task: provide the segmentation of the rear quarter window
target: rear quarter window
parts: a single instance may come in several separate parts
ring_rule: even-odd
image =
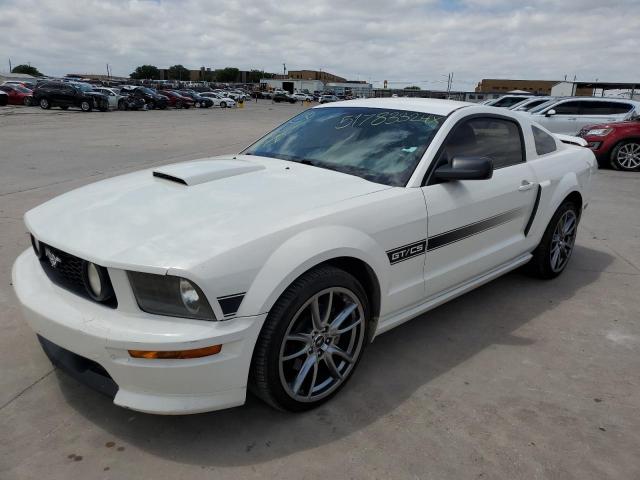
[[[544,155],[556,151],[557,147],[556,143],[555,138],[536,126],[532,126],[532,130],[533,134],[536,151],[538,155]]]

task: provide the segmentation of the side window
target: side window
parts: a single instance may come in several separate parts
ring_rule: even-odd
[[[518,125],[513,121],[494,118],[475,118],[458,124],[447,139],[438,163],[448,163],[456,156],[482,156],[491,158],[495,169],[501,168],[524,162],[525,158],[522,142]]]
[[[555,110],[557,115],[580,115],[580,110],[581,102],[577,101],[571,101],[567,102],[561,103],[550,108]]]
[[[538,155],[542,155],[550,153],[556,151],[557,148],[555,139],[550,135],[545,132],[536,126],[532,126],[532,129],[536,151]]]
[[[582,115],[610,115],[627,113],[632,109],[631,105],[625,103],[619,102],[595,101],[582,101]]]

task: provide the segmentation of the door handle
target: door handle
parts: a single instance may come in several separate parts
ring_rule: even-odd
[[[535,184],[532,182],[527,181],[529,180],[523,180],[518,188],[518,191],[527,191],[533,188]]]

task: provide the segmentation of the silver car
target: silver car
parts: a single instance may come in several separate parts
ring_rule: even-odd
[[[597,124],[624,121],[634,117],[640,114],[640,102],[630,100],[610,98],[578,97],[566,97],[549,101],[529,111],[533,120],[554,133],[570,135],[575,135],[585,126]]]

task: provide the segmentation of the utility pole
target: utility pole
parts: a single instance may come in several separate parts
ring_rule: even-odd
[[[108,80],[110,77],[109,65],[108,62],[106,65],[107,75]]]
[[[283,65],[283,75],[286,76],[286,65],[285,63],[281,64]]]
[[[9,59],[9,73],[13,72],[12,71],[12,65],[10,57]]]

